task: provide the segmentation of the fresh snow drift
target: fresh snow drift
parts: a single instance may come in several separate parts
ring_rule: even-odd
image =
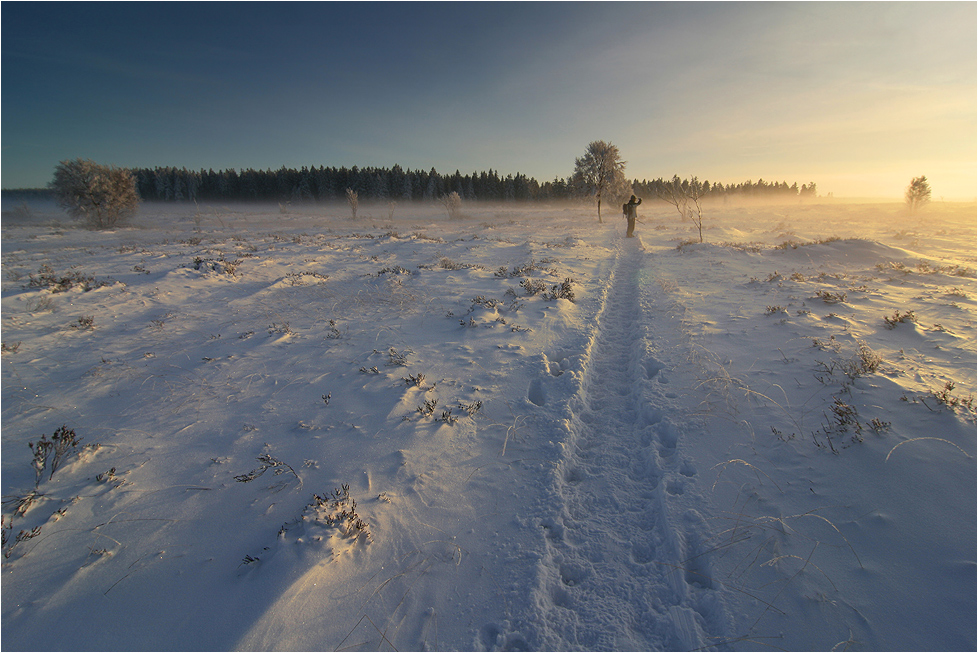
[[[363,208],[354,223],[337,207],[292,208],[144,206],[135,226],[103,233],[77,229],[43,203],[4,211],[2,230],[2,474],[3,496],[2,645],[5,650],[809,650],[974,650],[976,645],[975,205],[935,203],[911,217],[902,205],[825,203],[707,207],[703,245],[664,208],[645,202],[636,239],[624,239],[624,222],[598,225],[590,207],[463,206],[464,220],[450,221],[435,207]],[[42,436],[62,449],[59,467]]]

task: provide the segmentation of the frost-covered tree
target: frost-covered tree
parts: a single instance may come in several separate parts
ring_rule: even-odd
[[[931,188],[925,176],[914,177],[905,192],[905,199],[912,213],[929,202],[931,198]]]
[[[576,159],[572,182],[576,192],[581,196],[596,199],[599,223],[602,223],[601,212],[602,199],[614,200],[622,198],[630,192],[630,185],[624,174],[626,162],[621,159],[618,147],[600,140],[589,143],[585,155]]]
[[[698,228],[699,242],[703,243],[703,217],[701,201],[703,184],[694,176],[688,181],[681,179],[675,174],[672,180],[658,185],[656,189],[656,194],[658,198],[674,206],[680,214],[682,220],[690,220]]]
[[[73,161],[62,161],[56,168],[50,187],[54,191],[58,204],[73,218],[85,220],[91,228],[104,229],[115,227],[134,215],[140,202],[134,175],[127,169],[97,164],[90,160],[77,159]]]
[[[461,198],[458,192],[452,191],[452,192],[442,197],[441,200],[448,213],[450,219],[455,220],[460,219],[462,216],[461,210],[462,202]]]
[[[350,188],[346,188],[346,197],[352,213],[351,219],[356,219],[359,204],[359,200],[358,193]]]

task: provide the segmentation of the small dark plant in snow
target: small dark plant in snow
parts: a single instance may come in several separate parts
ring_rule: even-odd
[[[267,327],[268,332],[270,335],[274,334],[291,335],[295,335],[295,331],[291,329],[289,322],[286,322],[280,325],[276,323],[273,323]]]
[[[69,325],[70,328],[76,329],[89,330],[94,329],[94,316],[83,316],[78,318],[76,322]]]
[[[11,537],[13,528],[12,519],[7,521],[0,515],[0,549],[4,558],[8,560],[11,556],[15,547],[22,542],[32,539],[40,535],[41,529],[41,525],[29,530],[20,530],[16,536]]]
[[[260,477],[269,470],[273,470],[273,475],[278,476],[285,474],[289,474],[293,475],[301,487],[302,481],[299,476],[291,466],[267,453],[264,453],[255,458],[261,465],[245,474],[233,476],[237,482],[246,483],[253,481]],[[280,489],[288,483],[284,482],[277,486],[272,486]]]
[[[855,408],[837,397],[833,397],[833,402],[830,407],[831,415],[831,427],[838,432],[844,432],[852,428],[855,433],[854,439],[861,441],[862,427],[858,419],[858,414]]]
[[[378,274],[379,277],[386,274],[397,275],[408,275],[412,274],[411,271],[399,265],[392,267],[386,267],[381,270]]]
[[[787,314],[788,312],[786,308],[782,306],[778,305],[774,306],[769,305],[766,309],[765,314],[770,315],[781,313]]]
[[[406,354],[399,353],[394,347],[388,349],[388,359],[387,366],[407,366],[407,361]]]
[[[473,416],[479,412],[483,406],[482,401],[477,401],[470,404],[465,404],[458,402],[459,409],[463,411],[470,416]]]
[[[305,282],[305,277],[310,277],[319,281],[317,283],[322,283],[329,279],[327,275],[322,274],[312,271],[303,271],[299,272],[290,272],[286,274],[286,278],[292,286],[302,286]]]
[[[893,316],[884,316],[884,321],[888,329],[894,329],[900,323],[916,323],[916,318],[912,310],[908,310],[902,313],[898,310],[894,312]]]
[[[438,267],[449,270],[459,270],[466,269],[467,266],[459,262],[453,260],[447,257],[443,257],[438,263]]]
[[[451,409],[442,412],[441,416],[437,420],[445,423],[449,425],[453,425],[458,422],[459,418],[453,414]]]
[[[534,261],[518,265],[509,270],[503,265],[494,272],[494,276],[501,278],[518,277],[527,277],[531,272],[542,269],[556,277],[557,272],[555,268],[543,268],[542,266],[550,263],[557,262],[552,259],[542,259],[539,263]]]
[[[941,390],[933,392],[934,397],[942,404],[952,409],[962,407],[972,412],[975,412],[975,397],[973,394],[964,398],[950,394],[955,388],[955,383],[952,381],[947,381]]]
[[[524,289],[526,296],[534,296],[540,293],[546,292],[547,286],[544,282],[527,278],[525,278],[520,282],[520,286]]]
[[[100,483],[105,483],[113,480],[116,476],[116,469],[117,468],[113,467],[105,472],[100,473],[96,475],[95,480]]]
[[[574,280],[568,277],[564,281],[557,285],[552,285],[548,298],[553,300],[560,299],[565,299],[571,302],[575,302],[575,294],[572,287]]]
[[[837,353],[841,350],[842,344],[836,339],[835,335],[831,335],[827,341],[816,338],[812,338],[813,346],[821,350],[831,350]]]
[[[328,339],[339,339],[341,336],[341,334],[337,327],[337,323],[333,319],[329,319],[328,322],[329,332],[324,336]]]
[[[49,265],[42,265],[37,274],[29,274],[28,288],[48,289],[53,293],[64,292],[73,288],[79,288],[84,292],[112,284],[108,281],[98,281],[92,276],[87,276],[77,272],[70,272],[63,275],[57,275]]]
[[[422,388],[424,387],[425,375],[422,373],[415,375],[410,375],[403,379],[408,386],[413,386],[417,387]]]
[[[43,498],[44,494],[40,493],[37,486],[24,496],[13,496],[4,498],[2,503],[9,504],[14,504],[13,516],[18,517],[24,517],[39,496]]]
[[[834,293],[826,290],[818,290],[815,295],[826,303],[832,304],[837,303],[842,303],[847,301],[847,293],[842,291]]]
[[[822,373],[816,375],[816,379],[825,384],[832,382],[837,371],[843,373],[849,381],[843,383],[844,387],[858,378],[878,372],[883,362],[881,356],[865,343],[860,343],[858,349],[854,355],[845,359],[835,359],[827,363],[822,361],[815,361]],[[833,351],[839,352],[842,347],[830,346]]]
[[[470,311],[474,309],[477,305],[489,310],[494,310],[503,304],[503,301],[492,298],[487,298],[483,295],[479,295],[472,299],[472,307]]]
[[[890,429],[891,423],[884,421],[879,418],[873,418],[868,424],[871,429],[879,435]]]
[[[421,414],[423,418],[426,417],[431,416],[434,412],[438,402],[437,399],[433,399],[429,400],[425,400],[423,404],[417,407],[417,412]]]
[[[230,277],[235,277],[238,265],[241,263],[241,259],[236,259],[229,261],[222,256],[217,259],[208,259],[199,256],[195,257],[191,268],[198,271],[206,271],[208,270],[224,274]]]
[[[80,441],[73,429],[69,429],[64,425],[55,430],[49,441],[45,434],[36,442],[29,442],[28,444],[33,453],[32,467],[35,471],[35,488],[39,484],[46,469],[49,481],[68,456],[74,453]]]
[[[312,503],[310,503],[303,515],[303,519],[309,517],[330,527],[337,528],[342,536],[356,540],[363,538],[370,542],[372,536],[369,530],[369,526],[356,512],[356,501],[349,495],[349,485],[343,484],[340,489],[335,489],[330,493],[322,495],[314,494]]]
[[[860,375],[876,373],[882,363],[882,358],[872,348],[861,342],[854,363],[856,372]],[[850,375],[851,379],[855,377]]]

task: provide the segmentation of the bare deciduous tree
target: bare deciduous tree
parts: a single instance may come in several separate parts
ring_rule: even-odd
[[[914,177],[905,192],[905,199],[909,207],[911,212],[915,212],[916,210],[929,202],[931,198],[931,188],[925,176]]]
[[[346,188],[346,197],[351,209],[352,219],[356,219],[358,208],[358,193],[350,188]]]
[[[584,156],[576,159],[572,182],[577,192],[582,196],[596,198],[599,223],[603,222],[601,215],[601,205],[603,197],[610,200],[619,199],[630,194],[630,185],[623,175],[626,162],[621,159],[618,147],[603,141],[594,141],[589,144]]]
[[[56,167],[54,177],[50,185],[55,194],[58,203],[71,217],[85,220],[92,228],[105,229],[116,226],[134,215],[140,202],[135,179],[129,170],[98,164],[90,160],[77,159],[73,161],[63,161]]]
[[[682,180],[675,174],[671,181],[657,188],[657,194],[658,198],[674,206],[680,214],[682,220],[690,220],[698,228],[699,242],[703,243],[703,216],[701,200],[703,191],[697,177],[693,176],[689,181]]]

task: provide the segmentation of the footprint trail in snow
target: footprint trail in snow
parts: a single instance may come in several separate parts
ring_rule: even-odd
[[[586,356],[582,380],[569,403],[570,431],[556,479],[557,513],[543,524],[548,538],[536,581],[532,621],[539,638],[537,648],[554,650],[690,650],[713,646],[724,639],[726,615],[719,589],[712,580],[710,554],[702,544],[708,537],[707,525],[695,508],[696,496],[692,489],[697,470],[681,454],[683,426],[676,388],[671,387],[669,365],[661,361],[655,335],[657,319],[665,325],[665,307],[656,303],[656,294],[661,292],[652,277],[650,257],[635,240],[622,242]]]

